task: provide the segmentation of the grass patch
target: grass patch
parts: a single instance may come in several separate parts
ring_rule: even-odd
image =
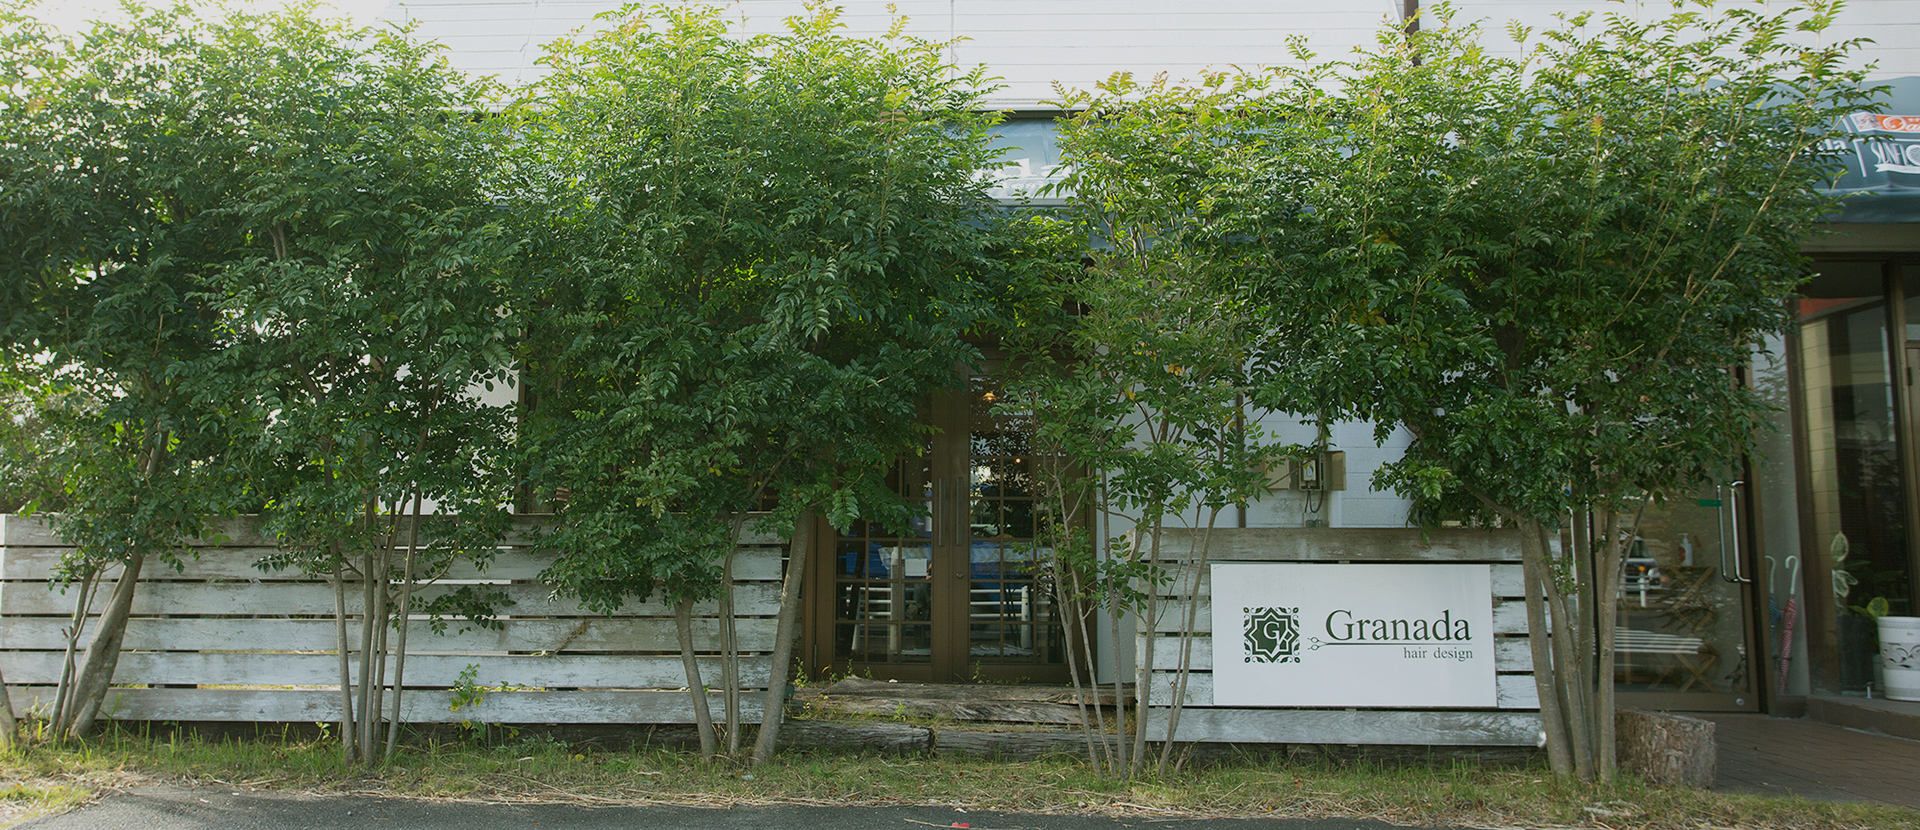
[[[0,780],[0,825],[8,825],[39,816],[60,812],[84,803],[90,796],[89,790],[69,784],[55,783],[38,780]]]
[[[0,754],[0,781],[14,782],[0,799],[42,805],[47,812],[77,803],[90,791],[160,781],[222,788],[494,801],[727,806],[778,804],[934,805],[1015,812],[1224,817],[1368,818],[1397,823],[1480,827],[1737,828],[1920,830],[1920,810],[1647,787],[1631,781],[1606,789],[1557,781],[1539,768],[1423,767],[1251,760],[1129,782],[1107,781],[1076,758],[1015,762],[909,756],[795,754],[751,770],[725,763],[705,764],[685,753],[656,749],[613,751],[534,739],[487,747],[455,742],[404,748],[390,767],[369,773],[343,766],[337,743],[329,740],[212,740],[189,736],[151,737],[121,733],[71,746],[31,745]]]

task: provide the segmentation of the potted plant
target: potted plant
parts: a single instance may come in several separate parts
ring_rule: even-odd
[[[1880,665],[1883,672],[1884,696],[1891,700],[1920,701],[1920,617],[1882,614],[1876,616],[1879,644]]]

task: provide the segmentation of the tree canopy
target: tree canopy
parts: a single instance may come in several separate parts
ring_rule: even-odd
[[[979,357],[966,337],[985,313],[993,274],[994,206],[974,172],[987,165],[985,130],[994,117],[980,112],[981,75],[951,71],[938,44],[900,37],[868,42],[840,36],[837,12],[823,9],[789,20],[785,35],[742,37],[713,8],[663,9],[619,15],[602,34],[549,46],[550,73],[514,112],[520,146],[511,191],[534,237],[520,303],[529,313],[522,357],[531,403],[523,443],[532,492],[556,511],[549,541],[565,554],[547,575],[596,608],[663,591],[670,604],[729,597],[728,563],[747,512],[771,508],[766,524],[787,533],[801,516],[816,509],[841,528],[861,517],[904,525],[908,510],[883,479],[898,457],[918,451],[915,415],[928,393],[956,381],[955,367]]]
[[[1211,263],[1220,288],[1257,306],[1261,331],[1250,352],[1256,403],[1325,420],[1361,420],[1412,434],[1411,446],[1375,479],[1415,499],[1425,520],[1462,519],[1519,526],[1527,558],[1537,648],[1549,640],[1542,603],[1553,606],[1555,652],[1537,651],[1540,687],[1555,767],[1588,775],[1611,775],[1611,620],[1606,603],[1636,506],[1721,476],[1753,447],[1765,405],[1739,378],[1761,336],[1787,327],[1786,299],[1807,274],[1799,248],[1834,204],[1819,188],[1836,166],[1821,144],[1841,114],[1861,109],[1869,93],[1846,61],[1856,43],[1819,41],[1839,5],[1822,1],[1776,14],[1757,4],[1680,3],[1669,17],[1580,13],[1543,32],[1514,27],[1520,57],[1496,57],[1475,25],[1383,29],[1377,46],[1348,61],[1321,61],[1301,50],[1297,67],[1213,75],[1187,85],[1117,78],[1086,103],[1093,152],[1136,193],[1165,192],[1192,210],[1162,225],[1153,243]],[[1563,527],[1573,527],[1574,550],[1549,554]]]

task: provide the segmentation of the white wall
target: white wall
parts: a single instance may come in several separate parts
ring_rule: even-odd
[[[1299,36],[1318,54],[1332,59],[1370,42],[1383,24],[1400,17],[1401,0],[1191,0],[1178,4],[1155,0],[894,0],[899,13],[909,18],[907,34],[937,41],[956,40],[951,55],[960,66],[985,65],[1008,85],[989,99],[991,106],[1034,110],[1055,97],[1053,83],[1085,88],[1119,70],[1146,76],[1164,72],[1177,79],[1192,78],[1205,68],[1288,64],[1287,38]],[[612,0],[404,0],[388,4],[381,19],[416,23],[416,36],[443,42],[453,63],[463,70],[516,82],[537,78],[542,44],[592,23],[595,15],[621,6]],[[1874,78],[1920,75],[1920,3],[1913,0],[1851,0],[1839,16],[1829,38],[1871,38],[1860,59],[1877,62]],[[1588,10],[1649,16],[1666,14],[1664,2],[1641,7],[1588,0],[1459,0],[1456,22],[1487,21],[1489,48],[1506,51],[1505,21],[1516,20],[1536,28],[1553,25],[1555,13]],[[783,19],[804,10],[801,0],[731,0],[722,5],[751,32],[780,31]],[[849,35],[880,36],[892,20],[884,0],[842,0]]]
[[[1854,65],[1877,64],[1869,76],[1875,79],[1920,75],[1920,15],[1920,2],[1909,0],[1849,0],[1822,40],[1833,42],[1846,39],[1865,38],[1875,42],[1864,45]],[[1455,0],[1456,24],[1483,20],[1496,34],[1484,41],[1489,48],[1502,53],[1512,53],[1511,42],[1504,34],[1505,21],[1516,21],[1536,29],[1554,26],[1557,14],[1589,10],[1630,15],[1642,20],[1663,18],[1672,12],[1671,3],[1655,0],[1643,6],[1587,0]],[[1797,0],[1769,0],[1767,6],[1779,12],[1800,4]],[[1426,0],[1421,5],[1430,9],[1439,4]],[[1732,7],[1731,3],[1721,3],[1722,8]]]
[[[1398,19],[1400,0],[1357,0],[1336,4],[1321,0],[1191,0],[1177,4],[1154,0],[894,0],[899,13],[910,19],[906,34],[936,41],[960,40],[951,49],[954,62],[966,67],[983,64],[1008,84],[988,102],[1008,109],[1036,109],[1054,97],[1053,82],[1085,88],[1119,70],[1189,79],[1208,67],[1287,63],[1287,38],[1298,35],[1321,54],[1342,54],[1369,38],[1389,16]],[[622,5],[608,0],[407,0],[389,5],[382,19],[417,23],[416,36],[445,43],[455,67],[512,81],[537,78],[542,43],[592,23],[595,15]],[[734,0],[721,4],[751,32],[781,31],[784,18],[804,11],[799,0]],[[884,33],[892,20],[882,0],[844,0],[848,34],[874,38]]]

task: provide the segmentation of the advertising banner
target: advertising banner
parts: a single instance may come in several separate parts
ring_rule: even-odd
[[[1231,563],[1211,565],[1214,648],[1214,706],[1281,707],[1472,708],[1496,706],[1495,669],[1490,566],[1440,564]]]

